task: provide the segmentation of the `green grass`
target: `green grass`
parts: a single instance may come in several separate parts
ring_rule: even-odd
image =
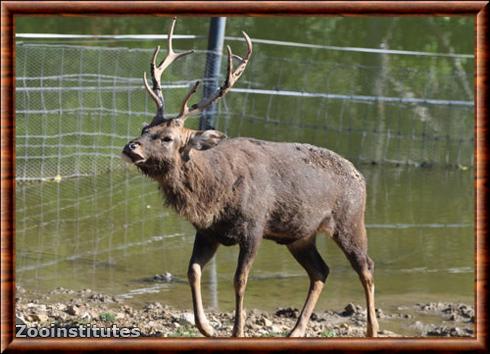
[[[319,335],[322,337],[330,338],[332,337],[336,337],[336,334],[334,330],[327,330],[323,332]]]
[[[199,336],[199,332],[193,327],[195,326],[181,326],[174,332],[169,334],[168,337],[195,337]]]
[[[110,312],[104,312],[100,314],[99,317],[101,321],[108,322],[112,323],[115,322],[116,318],[114,314]]]

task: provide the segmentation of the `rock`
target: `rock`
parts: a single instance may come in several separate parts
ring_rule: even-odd
[[[263,336],[264,335],[268,335],[269,333],[269,331],[268,330],[264,328],[261,328],[257,330],[257,332],[258,334]]]
[[[399,337],[400,335],[394,332],[387,330],[380,330],[382,331],[378,332],[379,335],[385,337]]]
[[[150,312],[159,311],[163,310],[163,308],[162,304],[158,302],[153,302],[155,303],[151,303],[145,306],[144,309],[145,312]]]
[[[67,314],[65,312],[57,310],[58,309],[50,309],[47,314],[48,316],[48,317],[59,320],[63,320],[67,318]]]
[[[315,331],[316,332],[321,330],[322,326],[318,325],[319,324],[315,324],[311,326],[310,325],[311,330]]]
[[[127,305],[123,305],[122,307],[121,305],[121,310],[125,312],[127,314],[131,315],[134,311],[135,310],[131,307]]]
[[[89,325],[105,326],[113,323],[123,327],[139,327],[143,336],[158,336],[167,337],[200,335],[195,327],[192,311],[182,311],[157,302],[144,305],[137,303],[132,305],[124,299],[120,304],[114,303],[115,298],[91,290],[77,291],[72,295],[66,295],[70,292],[65,289],[59,289],[60,293],[66,291],[59,303],[54,294],[49,301],[45,295],[27,292],[16,303],[16,320],[20,319],[30,326],[45,326],[51,322],[55,322],[60,326],[70,326],[84,319]],[[385,322],[396,322],[396,327],[413,335],[449,337],[465,337],[474,335],[472,321],[475,315],[474,309],[470,305],[451,303],[435,303],[402,306],[395,312],[385,312],[380,309],[375,310],[377,317],[390,320]],[[366,311],[363,307],[350,303],[343,309],[319,311],[312,315],[306,333],[307,337],[357,336],[364,337],[366,330]],[[279,308],[274,312],[250,310],[245,325],[245,337],[276,336],[283,336],[293,328],[300,311],[294,308]],[[234,312],[207,311],[210,323],[218,337],[229,337],[233,326]],[[383,337],[392,337],[398,335],[382,327],[379,335]],[[105,313],[112,313],[112,320],[105,322],[99,316]],[[434,312],[409,312],[414,310]],[[425,322],[414,322],[419,319]],[[449,323],[448,318],[454,321]]]
[[[426,312],[434,312],[438,313],[445,319],[450,321],[463,322],[473,322],[475,313],[473,307],[465,304],[460,304],[446,303],[436,302],[438,303],[418,304],[416,306],[419,311]]]
[[[291,308],[289,307],[287,308],[279,308],[275,313],[275,315],[279,317],[290,318],[297,318],[299,314],[299,310],[295,308]]]
[[[61,303],[58,303],[53,305],[53,309],[60,311],[66,311],[67,307],[65,304]]]
[[[453,321],[457,321],[461,320],[461,317],[456,315],[457,314],[453,313],[448,317],[448,320]]]
[[[28,310],[35,311],[46,311],[47,308],[46,305],[40,304],[36,301],[35,300],[25,305],[30,309]]]
[[[279,333],[282,332],[282,328],[276,325],[272,325],[270,328],[271,332],[275,333]]]
[[[64,294],[74,294],[75,292],[75,291],[70,289],[66,289],[62,287],[57,287],[49,292],[49,294],[55,295]]]
[[[209,322],[212,327],[216,329],[221,329],[223,326],[220,320],[213,316],[210,320]]]
[[[45,312],[41,312],[37,313],[33,313],[29,315],[30,320],[34,322],[47,322],[49,318]]]
[[[449,310],[448,308],[448,304],[440,303],[442,302],[437,302],[437,303],[417,304],[417,305],[421,311],[430,312],[445,311]]]
[[[344,309],[344,310],[341,315],[344,316],[351,316],[355,314],[357,310],[355,305],[351,303],[349,303]]]
[[[80,314],[80,310],[78,306],[74,305],[70,305],[66,308],[65,312],[69,314],[70,315],[74,316],[78,316]]]
[[[431,327],[425,334],[428,336],[436,336],[449,337],[447,336],[456,337],[466,337],[473,336],[474,331],[468,328],[451,327],[441,326],[429,326]]]
[[[410,325],[410,328],[412,328],[419,332],[421,334],[423,334],[426,330],[426,325],[419,321],[417,321]]]
[[[192,313],[183,313],[179,315],[174,315],[172,316],[175,322],[180,324],[183,325],[195,325],[195,321],[194,316]]]
[[[457,327],[440,326],[432,325],[428,325],[424,335],[430,336],[453,337],[461,337],[470,336],[472,333],[471,329],[468,333],[465,328],[464,329]]]
[[[153,280],[158,281],[168,282],[172,282],[174,278],[172,274],[168,272],[161,274],[155,274],[153,278]]]
[[[84,312],[80,314],[80,319],[84,321],[90,321],[92,318],[91,314],[88,312]]]
[[[26,325],[26,323],[24,319],[22,317],[16,316],[16,325]]]
[[[114,298],[110,296],[102,294],[96,293],[94,293],[88,297],[88,299],[95,302],[99,302],[110,303],[114,302]]]
[[[474,308],[463,304],[458,307],[459,313],[462,316],[468,318],[474,318]]]
[[[266,318],[261,318],[259,317],[255,322],[259,325],[261,326],[268,327],[272,326],[272,321]]]

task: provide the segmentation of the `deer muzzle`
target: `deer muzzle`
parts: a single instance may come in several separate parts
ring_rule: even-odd
[[[123,148],[122,157],[125,161],[136,164],[143,162],[146,160],[142,151],[140,142],[135,141],[131,141],[133,142],[130,142]]]

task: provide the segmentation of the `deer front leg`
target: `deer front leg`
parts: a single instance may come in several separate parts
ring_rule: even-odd
[[[310,279],[310,285],[307,297],[304,306],[297,322],[289,337],[303,337],[305,334],[308,322],[314,309],[327,277],[329,273],[329,269],[318,252],[315,243],[315,236],[305,240],[299,240],[288,245],[288,248],[294,257],[303,267],[307,272]]]
[[[212,259],[218,247],[218,243],[213,239],[198,232],[195,239],[193,250],[188,270],[188,277],[192,292],[193,306],[195,321],[197,327],[202,334],[209,337],[214,335],[214,330],[210,325],[205,315],[202,302],[201,287],[201,275],[203,267]]]
[[[244,335],[245,314],[243,310],[243,301],[249,273],[257,251],[259,240],[251,240],[247,240],[248,244],[244,245],[240,245],[240,249],[237,268],[234,279],[234,283],[236,299],[235,318],[232,334],[233,337],[243,337]]]

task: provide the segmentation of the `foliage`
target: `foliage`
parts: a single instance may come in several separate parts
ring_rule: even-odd
[[[115,314],[114,314],[111,312],[104,312],[100,314],[99,317],[101,321],[113,323],[116,319]]]

